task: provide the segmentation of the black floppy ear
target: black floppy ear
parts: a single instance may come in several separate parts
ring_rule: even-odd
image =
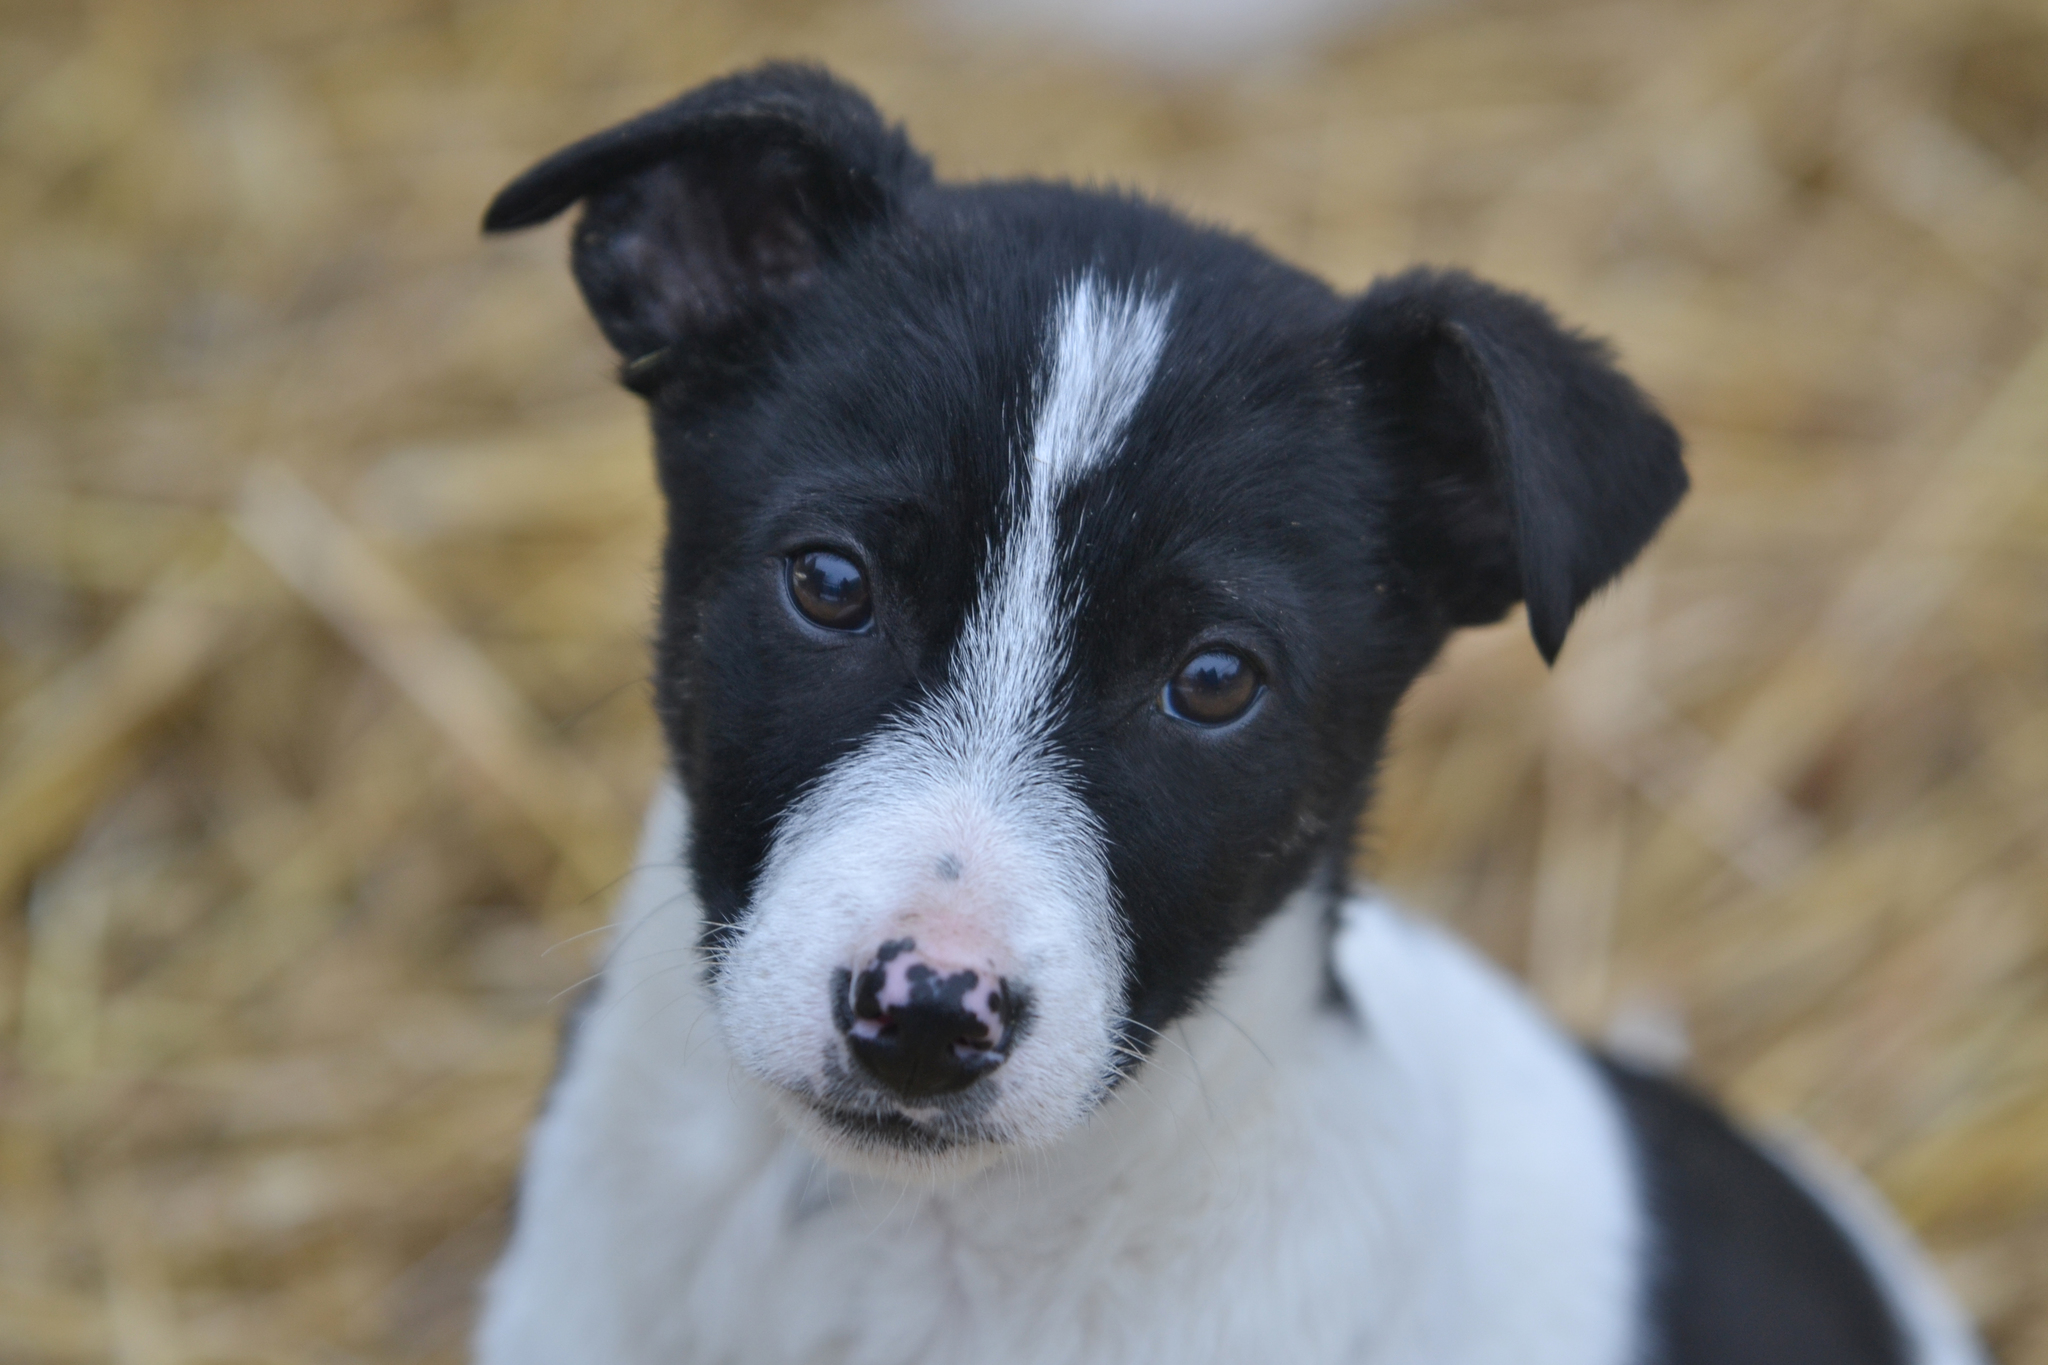
[[[1366,417],[1395,466],[1397,554],[1416,572],[1452,626],[1497,620],[1516,600],[1526,601],[1531,631],[1546,661],[1554,661],[1578,607],[1635,558],[1688,488],[1678,434],[1633,383],[1613,367],[1604,345],[1563,328],[1542,304],[1454,271],[1415,270],[1377,282],[1353,306],[1346,335],[1350,363],[1364,385]]]
[[[860,93],[816,67],[776,63],[708,83],[655,110],[570,146],[534,166],[496,195],[482,222],[485,232],[504,232],[547,221],[581,199],[587,203],[573,237],[573,272],[599,325],[626,362],[626,382],[642,391],[672,353],[731,341],[736,325],[797,294],[854,241],[895,214],[905,193],[930,179],[929,165]]]

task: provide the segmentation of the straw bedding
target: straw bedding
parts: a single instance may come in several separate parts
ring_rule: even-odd
[[[436,1361],[458,1359],[476,1277],[501,1237],[522,1135],[549,1066],[558,994],[588,973],[658,753],[641,677],[658,521],[639,424],[562,272],[561,230],[486,245],[473,232],[486,195],[533,156],[713,73],[772,53],[822,55],[871,90],[955,175],[1040,172],[1133,183],[1252,233],[1350,287],[1411,259],[1462,263],[1538,293],[1604,335],[1689,433],[1697,491],[1643,565],[1590,611],[1550,676],[1513,621],[1460,641],[1405,710],[1372,832],[1369,869],[1524,974],[1577,1027],[1677,1059],[1762,1124],[1797,1124],[1855,1162],[1905,1211],[2010,1365],[2048,1364],[2048,11],[2020,0],[1489,0],[1414,9],[1309,56],[1176,77],[969,35],[923,12],[856,3],[154,2],[0,6],[0,1360],[27,1362]]]

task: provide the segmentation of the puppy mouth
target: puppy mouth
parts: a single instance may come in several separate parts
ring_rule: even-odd
[[[811,1112],[835,1134],[866,1148],[884,1148],[904,1153],[934,1155],[949,1152],[961,1146],[990,1140],[982,1137],[969,1137],[930,1126],[899,1111],[858,1111],[809,1101]]]
[[[1009,1145],[1007,1135],[969,1113],[948,1112],[947,1108],[916,1116],[895,1105],[864,1098],[854,1103],[804,1090],[789,1090],[788,1095],[813,1122],[835,1138],[863,1150],[913,1156],[936,1156],[971,1147],[996,1147]]]

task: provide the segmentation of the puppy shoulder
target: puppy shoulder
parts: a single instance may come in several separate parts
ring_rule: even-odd
[[[1535,1006],[1520,986],[1445,929],[1414,916],[1383,893],[1373,890],[1352,895],[1341,904],[1332,934],[1330,964],[1334,984],[1378,1045],[1417,1061],[1448,1062],[1464,1054],[1507,1046],[1556,1058],[1577,1050]]]
[[[1333,975],[1356,1012],[1364,1047],[1379,1048],[1451,1123],[1444,1146],[1457,1165],[1458,1219],[1466,1240],[1464,1302],[1488,1304],[1486,1312],[1465,1314],[1466,1359],[1534,1364],[1635,1361],[1642,1339],[1645,1227],[1627,1132],[1618,1105],[1582,1047],[1547,1017],[1515,982],[1445,931],[1409,916],[1381,895],[1362,895],[1344,905],[1331,945]]]

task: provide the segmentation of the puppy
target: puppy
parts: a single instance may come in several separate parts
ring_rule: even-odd
[[[1411,271],[1348,298],[1244,242],[1132,196],[1029,181],[947,185],[861,95],[816,68],[775,65],[715,82],[545,160],[498,195],[488,231],[540,224],[580,201],[572,270],[632,389],[648,403],[669,519],[653,686],[676,780],[654,804],[610,959],[533,1137],[511,1245],[490,1283],[476,1349],[482,1362],[1359,1362],[1374,1365],[1947,1365],[1980,1359],[1959,1319],[1885,1217],[1855,1199],[1824,1201],[1700,1102],[1665,1082],[1584,1053],[1468,951],[1344,882],[1353,838],[1396,701],[1452,631],[1524,605],[1539,650],[1554,658],[1579,605],[1634,558],[1687,488],[1677,434],[1607,356],[1533,302],[1455,272]]]

